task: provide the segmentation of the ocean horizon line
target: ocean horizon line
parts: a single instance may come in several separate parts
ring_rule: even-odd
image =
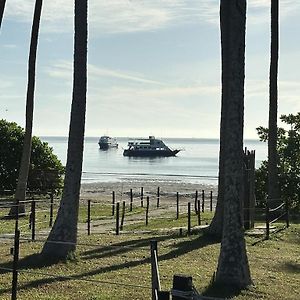
[[[197,137],[164,137],[156,136],[157,138],[170,141],[172,140],[177,141],[181,140],[190,141],[208,141],[219,142],[220,139],[218,138]],[[147,136],[113,136],[114,138],[122,140],[142,139],[147,138]],[[68,136],[45,135],[42,135],[38,138],[45,139],[68,139]],[[261,141],[257,138],[245,138],[244,141],[247,142],[263,142]],[[99,136],[85,136],[85,139],[89,139],[93,140],[98,139],[101,137]]]

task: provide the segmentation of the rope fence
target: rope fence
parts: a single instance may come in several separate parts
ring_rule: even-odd
[[[280,204],[276,207],[274,208],[270,208],[269,206],[272,201],[269,201],[269,198],[266,204],[265,215],[266,221],[266,239],[269,239],[271,231],[270,230],[270,225],[276,222],[281,219],[284,219],[286,224],[285,227],[288,228],[289,226],[289,203],[290,202],[286,201]],[[274,199],[277,201],[278,203],[278,199]]]
[[[161,199],[160,191],[158,187],[157,194],[151,197],[141,189],[141,193],[134,198],[131,190],[129,194],[131,199],[119,201],[116,198],[116,193],[112,192],[112,203],[94,201],[89,199],[80,202],[81,209],[81,213],[85,212],[88,236],[90,235],[93,228],[97,226],[112,225],[115,223],[115,234],[118,235],[123,231],[125,222],[131,225],[136,222],[140,228],[144,228],[147,232],[157,232],[156,228],[149,230],[147,229],[151,222],[150,217],[152,213],[158,223],[162,220],[171,221],[178,219],[184,220],[186,217],[186,222],[184,226],[180,223],[179,231],[181,235],[185,226],[187,234],[191,234],[193,229],[192,224],[192,219],[198,226],[204,223],[208,224],[212,219],[202,215],[207,210],[210,214],[211,202],[205,203],[206,200],[204,190],[200,195],[196,190],[195,194],[184,197],[177,192],[173,195],[173,199],[169,196],[169,202],[158,203],[157,199]],[[52,219],[54,202],[33,200],[27,202],[30,207],[30,211],[25,214],[29,219],[28,224],[21,224],[18,229],[29,227],[31,230],[31,238],[20,237],[17,233],[13,236],[0,237],[0,240],[14,240],[14,260],[19,258],[15,258],[18,254],[16,250],[22,242],[34,241],[34,242],[62,244],[75,245],[75,243],[64,241],[49,241],[45,239],[36,238],[36,225],[49,224],[49,220],[44,220],[50,215],[50,210],[46,208],[49,205],[52,209]],[[13,279],[12,290],[16,287],[17,273],[30,273],[43,276],[56,277],[61,280],[77,280],[102,284],[110,284],[122,286],[151,289],[149,286],[138,285],[132,284],[84,278],[76,278],[77,274],[71,275],[63,275],[25,270],[14,266],[12,269],[6,268],[0,268],[0,270],[5,270],[13,273]],[[268,240],[270,233],[270,225],[283,218],[285,219],[287,228],[289,224],[288,202],[278,204],[278,199],[272,199],[275,201],[268,201],[265,212],[266,220],[266,237]],[[93,247],[97,247],[99,251],[107,251],[108,249],[143,251],[149,251],[148,247],[137,245],[126,245],[122,246],[112,245],[104,245],[85,243],[76,243],[77,246]],[[163,293],[157,283],[155,287],[151,286],[152,294],[152,299],[162,299]],[[97,224],[93,218],[99,218],[99,209],[107,214],[101,217],[107,218],[106,222]],[[151,270],[152,283],[159,280],[159,272]],[[151,250],[151,257],[154,256],[154,264],[158,270],[157,259],[157,252]],[[164,213],[164,218],[154,212],[159,210],[168,210],[168,214]],[[172,288],[171,292],[176,297],[177,290]],[[270,208],[269,203],[274,203],[278,206]],[[207,199],[213,199],[212,191]],[[246,210],[255,210],[255,208],[246,208]],[[130,231],[135,232],[141,234],[141,231]],[[36,204],[41,205],[38,210]],[[258,211],[263,212],[263,208]]]
[[[43,276],[56,278],[56,280],[68,280],[86,282],[90,282],[94,284],[103,284],[121,286],[119,287],[136,288],[150,290],[152,289],[152,287],[145,285],[140,284],[126,283],[118,281],[112,281],[106,280],[85,278],[88,276],[92,276],[93,275],[80,274],[82,275],[77,274],[67,275],[54,274],[51,272],[43,272],[31,270],[23,269],[18,267],[19,263],[20,241],[29,241],[31,240],[21,237],[20,236],[20,231],[18,227],[18,223],[16,220],[16,226],[15,235],[10,237],[9,239],[13,239],[14,243],[14,246],[11,252],[14,258],[12,268],[2,267],[1,265],[0,270],[12,273],[13,280],[12,281],[11,291],[13,299],[17,299],[18,283],[18,274],[23,273]],[[77,243],[62,241],[55,241],[38,239],[34,241],[37,242],[71,245],[95,247],[100,251],[106,251],[110,249],[120,251],[118,250],[127,251],[134,251],[133,259],[136,259],[136,251],[146,251],[149,253],[149,247],[144,246],[145,242],[141,243],[144,245],[139,245],[139,242],[134,241],[138,245],[104,245],[88,243]],[[151,263],[151,254],[148,258],[144,255],[142,255],[141,258],[142,259],[139,265],[143,263]],[[132,274],[128,273],[124,274],[121,275],[131,278],[140,279],[140,276],[136,276]],[[128,263],[128,255],[126,255],[126,263]],[[149,244],[152,245],[153,241]],[[108,264],[105,268],[109,267]],[[152,249],[151,245],[150,249]]]
[[[80,204],[80,222],[87,225],[86,230],[89,236],[95,229],[97,233],[105,228],[110,231],[114,231],[117,236],[126,229],[131,233],[136,232],[141,233],[141,230],[130,230],[129,228],[137,226],[141,229],[144,225],[144,231],[149,232],[148,228],[152,223],[152,218],[158,221],[162,219],[169,221],[172,228],[166,228],[167,231],[175,227],[171,220],[181,220],[178,226],[181,234],[185,226],[189,235],[192,230],[192,218],[196,218],[197,227],[203,224],[209,225],[213,217],[201,214],[212,211],[217,199],[217,195],[213,195],[213,191],[197,190],[193,193],[184,193],[180,194],[179,192],[163,193],[159,187],[151,193],[147,192],[142,186],[139,190],[134,192],[133,189],[121,192],[120,196],[113,190],[111,194],[111,202],[107,199],[104,201],[100,201],[88,199],[81,199]],[[34,240],[36,227],[38,225],[39,229],[53,227],[53,222],[59,203],[58,201],[53,202],[53,197],[49,197],[52,199],[37,199],[24,201],[28,206],[30,203],[30,212],[23,213],[22,216],[29,217],[29,224],[20,224],[21,229],[28,226],[32,233],[32,240]],[[262,215],[265,214],[266,222],[266,237],[270,232],[270,225],[285,217],[288,218],[288,207],[280,214],[273,218],[269,217],[273,214],[285,208],[287,203],[282,203],[278,204],[279,199],[267,199],[267,209],[252,207],[245,207],[244,211]],[[19,206],[13,203],[10,205],[6,205],[0,208],[10,208]],[[159,210],[163,211],[164,217],[159,216]],[[186,217],[186,223],[184,227],[182,221]],[[274,208],[268,207],[274,204],[278,206]],[[40,225],[48,223],[48,226],[40,226]],[[153,232],[158,229],[152,229]],[[43,218],[40,214],[44,214]],[[44,220],[47,216],[48,220]],[[81,226],[80,230],[84,229]]]

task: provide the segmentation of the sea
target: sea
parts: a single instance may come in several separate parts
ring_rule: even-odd
[[[127,147],[128,141],[134,139],[122,137],[117,138],[120,147],[106,150],[100,150],[98,145],[99,137],[86,137],[84,144],[84,153],[83,164],[82,183],[105,182],[118,182],[126,180],[154,180],[168,181],[177,180],[188,183],[217,184],[218,169],[219,139],[185,138],[162,138],[166,145],[173,149],[182,149],[175,157],[146,158],[144,157],[123,157],[123,150]],[[68,137],[49,137],[41,137],[42,141],[47,142],[54,152],[64,165],[66,164]],[[249,150],[255,150],[256,162],[256,168],[267,156],[267,144],[258,140],[244,140],[244,146]]]

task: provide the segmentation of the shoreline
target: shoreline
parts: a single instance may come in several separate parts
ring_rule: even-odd
[[[200,198],[200,194],[203,190],[208,195],[212,190],[213,196],[217,195],[218,191],[217,180],[216,183],[194,183],[181,181],[180,179],[167,180],[155,179],[132,179],[124,181],[100,182],[81,183],[81,196],[84,198],[93,196],[93,198],[103,195],[110,196],[114,190],[116,194],[121,195],[130,193],[130,189],[132,189],[134,195],[140,195],[142,186],[143,188],[144,195],[157,195],[158,186],[162,196],[173,195],[178,192],[182,195],[190,195],[194,194],[197,189]]]

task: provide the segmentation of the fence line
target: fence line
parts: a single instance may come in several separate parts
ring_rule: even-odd
[[[281,204],[275,208],[271,208],[273,209],[269,208],[269,212],[273,212],[277,210],[278,210],[284,206],[284,203]]]
[[[270,209],[269,207],[269,203],[267,201],[266,206],[265,212],[266,222],[266,239],[269,239],[270,235],[270,224],[272,224],[279,220],[280,218],[285,217],[286,224],[286,228],[290,227],[289,226],[289,205],[288,201],[285,201],[275,208]],[[283,212],[278,216],[277,216],[273,219],[271,219],[271,217],[270,213],[272,213],[282,210],[280,209],[284,208],[284,212]]]
[[[132,287],[146,289],[152,289],[148,286],[138,285],[123,283],[116,282],[110,281],[99,280],[91,279],[79,278],[75,278],[76,274],[72,275],[60,275],[47,273],[34,271],[31,271],[23,269],[18,269],[15,271],[22,273],[32,274],[45,276],[54,277],[61,279],[67,279],[76,281],[80,281],[96,283],[103,284],[108,284],[121,286],[128,287]],[[0,267],[0,270],[10,271],[13,272],[13,269],[8,268]]]
[[[114,285],[128,287],[141,288],[146,289],[150,289],[150,287],[141,285],[124,283],[110,281],[102,280],[98,280],[83,278],[78,278],[78,275],[74,274],[75,275],[64,275],[52,274],[43,272],[31,271],[18,268],[19,261],[20,239],[20,231],[18,228],[18,218],[17,219],[15,226],[14,244],[13,253],[14,257],[12,269],[6,268],[0,268],[0,269],[12,272],[13,278],[12,280],[11,293],[12,296],[11,299],[16,300],[17,298],[18,282],[18,274],[23,273],[39,275],[50,277],[54,277],[57,279],[63,280],[67,279],[72,280],[88,282]],[[151,258],[152,256],[153,242],[151,242]],[[152,272],[152,278],[154,273]],[[18,211],[17,216],[18,216]],[[157,241],[156,244],[157,246]],[[159,281],[159,277],[158,278]]]
[[[110,245],[83,243],[78,243],[63,241],[55,240],[39,239],[35,239],[35,242],[39,242],[43,243],[48,242],[46,243],[61,244],[70,245],[85,246],[96,247],[111,248],[128,249],[143,250],[148,251],[149,249],[149,247],[141,246],[132,246],[126,245],[122,246],[118,245]],[[13,240],[14,238],[13,234],[11,234],[11,237],[0,237],[2,239],[4,239]],[[20,237],[19,241],[30,241],[32,240],[28,238],[24,238]]]

